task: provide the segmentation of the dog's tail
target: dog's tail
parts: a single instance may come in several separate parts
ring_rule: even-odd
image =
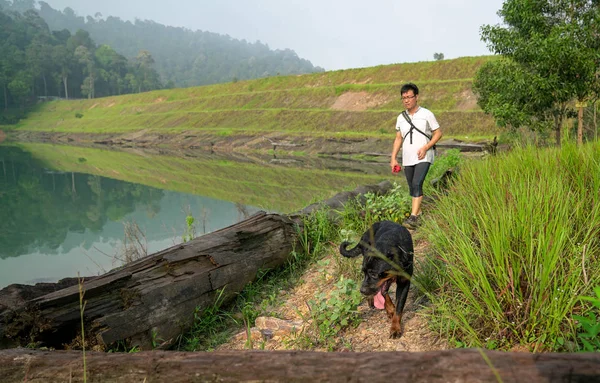
[[[353,249],[348,250],[347,248],[350,243],[351,242],[345,241],[341,243],[339,251],[344,257],[352,258],[355,257],[362,255],[362,246],[360,243],[356,245]]]

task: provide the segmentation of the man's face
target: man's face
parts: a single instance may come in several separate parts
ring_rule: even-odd
[[[414,94],[413,90],[410,90],[406,92],[401,94],[404,106],[407,110],[411,110],[412,109],[416,106],[418,98],[418,95],[414,95]]]

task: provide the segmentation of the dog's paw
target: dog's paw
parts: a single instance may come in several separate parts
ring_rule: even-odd
[[[390,332],[390,339],[397,339],[401,337],[402,335],[402,331],[400,329],[396,330],[392,329]]]
[[[400,316],[394,316],[394,317],[391,324],[390,331],[390,338],[394,339],[399,338],[402,334],[402,328],[400,318]]]

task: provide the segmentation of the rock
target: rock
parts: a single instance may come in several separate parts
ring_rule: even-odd
[[[255,322],[257,328],[260,330],[262,334],[271,337],[280,337],[278,338],[286,337],[294,333],[302,331],[304,323],[297,321],[292,321],[284,320],[272,317],[258,317]]]

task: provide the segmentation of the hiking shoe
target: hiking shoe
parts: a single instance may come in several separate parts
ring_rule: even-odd
[[[410,215],[404,222],[404,225],[411,229],[415,229],[419,226],[420,222],[420,218],[419,217],[414,215]]]

